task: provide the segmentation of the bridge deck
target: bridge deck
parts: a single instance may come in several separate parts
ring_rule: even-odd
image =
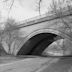
[[[37,24],[44,22],[53,20],[61,18],[54,13],[53,14],[49,13],[51,14],[43,14],[43,15],[32,18],[19,22],[15,23],[16,26],[11,28],[10,29],[9,31],[12,30],[10,31],[14,30],[25,27]],[[71,16],[72,14],[69,13],[69,11],[65,11],[61,17],[63,18],[64,17]],[[8,30],[7,29],[7,31],[8,31]]]
[[[51,14],[52,13],[48,14],[43,14],[43,15],[32,18],[19,22],[18,21],[18,26],[17,27],[19,28],[28,26],[38,24],[43,22],[52,20],[60,18],[59,15],[58,17],[55,13]],[[69,11],[65,11],[61,17],[62,17],[71,16],[72,14],[69,13]]]

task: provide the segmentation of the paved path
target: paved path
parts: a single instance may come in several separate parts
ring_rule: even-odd
[[[63,57],[59,58],[51,57],[46,58],[44,57],[27,57],[29,58],[25,57],[0,57],[0,72],[72,72],[72,57]]]
[[[38,70],[35,72],[72,72],[72,57],[64,57],[60,59],[56,62],[51,63],[53,64],[47,65],[46,65],[42,67]]]
[[[7,61],[9,60],[9,62],[6,63],[6,62],[5,63],[2,63],[0,64],[0,72],[34,72],[41,68],[41,67],[43,67],[43,66],[47,65],[47,66],[50,65],[51,63],[56,62],[58,61],[58,59],[52,59],[52,58],[42,58],[42,57],[39,58],[39,57],[36,57],[36,58],[22,58],[22,59],[17,59],[15,60],[15,58],[12,58],[13,61],[10,61],[10,59],[8,59]],[[1,60],[1,59],[0,59]],[[4,60],[5,60],[5,59]],[[15,61],[14,61],[15,60]]]

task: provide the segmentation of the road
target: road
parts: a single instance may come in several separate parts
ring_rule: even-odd
[[[72,63],[72,58],[71,57],[65,58],[67,57],[63,58],[52,58],[48,57],[50,58],[46,57],[48,58],[43,57],[39,57],[29,58],[18,58],[20,57],[17,58],[13,57],[9,58],[9,56],[7,59],[7,56],[4,60],[3,58],[4,57],[0,58],[0,72],[69,72],[67,71],[71,69],[72,64],[71,61]],[[68,71],[70,72],[72,71]]]

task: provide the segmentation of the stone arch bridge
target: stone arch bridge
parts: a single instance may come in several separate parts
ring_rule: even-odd
[[[51,44],[55,39],[55,37],[67,39],[71,41],[72,40],[71,36],[72,38],[71,33],[71,25],[70,20],[71,22],[71,17],[67,12],[66,14],[61,17],[63,18],[65,22],[69,24],[70,28],[69,27],[65,27],[67,26],[62,22],[61,18],[56,16],[55,14],[46,16],[47,15],[45,15],[35,18],[28,20],[25,22],[20,22],[20,23],[17,27],[10,29],[12,30],[8,30],[2,35],[4,36],[2,40],[2,44],[6,51],[7,52],[12,53],[10,54],[18,55],[31,54],[31,52],[35,49],[33,48],[39,48],[43,47],[43,51],[45,49],[47,45]],[[10,34],[10,39],[8,39],[9,37]],[[9,35],[7,34],[10,33]],[[39,51],[38,49],[36,50]]]

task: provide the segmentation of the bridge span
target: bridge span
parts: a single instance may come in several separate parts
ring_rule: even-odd
[[[42,49],[45,49],[46,47],[48,45],[52,43],[55,39],[55,37],[67,39],[72,40],[71,29],[72,24],[70,23],[69,22],[70,18],[71,20],[71,16],[67,13],[63,16],[62,17],[67,24],[68,22],[69,26],[68,28],[64,23],[64,22],[62,22],[61,18],[56,16],[55,14],[49,16],[43,15],[43,16],[31,19],[24,22],[20,22],[18,26],[14,28],[10,29],[12,30],[7,30],[4,34],[3,33],[4,37],[2,41],[2,43],[6,51],[10,53],[15,55],[19,55],[24,54],[22,55],[26,54],[30,54],[29,51],[33,52],[32,51],[32,49],[37,47],[37,44],[41,49],[41,47],[45,47]],[[8,44],[8,46],[7,47],[6,43]],[[9,41],[8,40],[9,37],[10,37]],[[9,47],[9,43],[10,43],[10,45]],[[9,42],[8,43],[7,42],[7,41]],[[52,42],[49,42],[50,41]],[[47,42],[47,45],[46,44]],[[39,45],[40,44],[42,45]]]

